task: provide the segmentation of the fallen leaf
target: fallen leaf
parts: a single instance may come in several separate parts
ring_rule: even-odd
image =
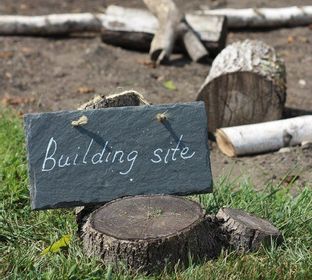
[[[95,89],[93,88],[88,87],[84,86],[82,86],[78,88],[77,91],[79,94],[87,94],[94,93],[95,91]]]
[[[12,51],[0,51],[0,58],[6,59],[8,58],[12,58],[14,56],[14,52]]]
[[[21,51],[24,55],[28,56],[33,53],[33,49],[27,47],[23,47],[22,46]]]
[[[12,74],[8,72],[7,73],[6,71],[5,76],[7,79],[12,79]]]
[[[309,43],[309,39],[307,37],[301,36],[299,38],[300,42],[305,43]]]
[[[60,251],[62,249],[60,248],[68,247],[70,242],[71,242],[71,235],[67,234],[69,235],[63,235],[60,239],[56,241],[51,245],[44,249],[41,253],[41,255],[45,255],[49,253],[50,252],[55,253]]]
[[[288,36],[287,41],[289,44],[293,43],[294,41],[294,37],[292,36]]]
[[[137,60],[138,64],[143,64],[141,65],[148,66],[150,68],[156,68],[157,65],[155,61],[147,60],[138,60],[138,62]]]
[[[177,88],[173,81],[172,80],[168,80],[163,83],[163,84],[166,89],[173,91],[177,90]]]
[[[4,106],[12,105],[16,106],[21,105],[25,105],[34,103],[36,99],[34,98],[36,97],[28,97],[12,96],[6,95],[2,98],[1,103]]]
[[[286,176],[283,180],[284,185],[285,184],[289,184],[293,183],[299,179],[299,175],[290,175]]]

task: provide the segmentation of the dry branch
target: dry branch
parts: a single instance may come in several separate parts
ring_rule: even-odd
[[[228,28],[263,28],[290,27],[303,25],[307,25],[312,23],[312,6],[291,6],[293,7],[273,8],[261,8],[257,9],[253,8],[243,9],[232,9],[228,8],[224,9],[208,10],[202,10],[198,12],[199,14],[212,15],[219,15],[226,16],[228,20]]]
[[[283,147],[298,145],[305,141],[312,141],[312,115],[308,116],[302,116],[294,118],[248,125],[218,129],[216,133],[216,138],[219,149],[225,154],[230,157],[267,152],[277,150]]]

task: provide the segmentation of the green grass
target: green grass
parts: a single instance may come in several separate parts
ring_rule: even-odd
[[[84,256],[80,241],[75,237],[76,227],[74,213],[70,210],[52,210],[35,212],[30,210],[24,138],[21,118],[11,111],[0,109],[0,279],[144,279],[149,278],[141,274],[135,274],[121,268],[117,271],[103,267],[99,259],[89,259]],[[283,186],[268,186],[264,191],[255,191],[248,182],[239,186],[224,178],[215,183],[214,194],[195,196],[209,212],[215,212],[222,206],[228,206],[240,208],[268,219],[276,225],[283,233],[285,240],[282,246],[278,247],[273,246],[267,249],[261,248],[258,252],[241,255],[225,252],[216,260],[197,265],[192,265],[185,270],[180,270],[173,273],[164,272],[160,275],[151,277],[153,279],[312,279],[312,254],[311,250],[312,238],[312,190],[307,187],[295,197],[291,196],[287,187]],[[49,253],[41,256],[42,250],[52,244],[66,234],[71,234],[73,239],[68,248],[57,253]]]

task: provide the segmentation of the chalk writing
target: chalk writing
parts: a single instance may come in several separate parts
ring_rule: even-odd
[[[100,151],[91,153],[92,147],[94,143],[93,137],[88,144],[86,151],[81,150],[80,146],[77,146],[76,153],[68,155],[60,154],[58,152],[58,145],[57,140],[53,137],[51,137],[46,148],[45,154],[42,165],[41,172],[47,172],[52,171],[57,168],[62,168],[73,167],[79,165],[86,165],[90,164],[95,165],[106,163],[110,164],[117,163],[121,164],[124,163],[125,168],[123,171],[119,171],[119,174],[126,175],[130,173],[134,166],[136,160],[140,152],[133,150],[128,153],[122,150],[113,151],[113,147],[109,146],[109,141],[106,141]],[[152,157],[150,161],[155,164],[159,163],[163,163],[167,164],[171,161],[176,161],[178,157],[183,160],[190,159],[195,155],[195,152],[191,152],[189,147],[181,146],[181,143],[183,139],[183,135],[181,135],[178,142],[174,148],[156,148],[152,153]]]
[[[127,153],[121,150],[117,150],[114,152],[108,150],[109,141],[106,141],[101,151],[96,153],[91,154],[90,151],[92,146],[94,142],[94,138],[90,140],[87,150],[82,154],[78,153],[81,152],[80,146],[77,147],[77,153],[71,155],[57,154],[58,146],[57,141],[52,137],[51,137],[47,146],[42,166],[42,171],[44,172],[51,171],[56,168],[64,168],[72,166],[81,165],[85,165],[90,164],[95,165],[105,163],[122,163],[126,161],[130,165],[123,171],[118,172],[122,175],[127,175],[132,169],[138,155],[138,151],[133,150],[126,155]],[[109,149],[112,150],[112,147]],[[104,153],[107,151],[107,154]]]
[[[164,162],[166,165],[170,160],[175,161],[178,159],[176,157],[177,151],[180,151],[180,155],[181,159],[190,159],[194,156],[195,152],[188,154],[189,152],[189,147],[182,147],[182,150],[181,147],[181,142],[183,138],[183,135],[181,135],[177,144],[175,148],[170,148],[166,151],[161,148],[159,148],[155,149],[153,153],[154,157],[151,160],[151,162],[155,163],[159,163]],[[171,157],[169,157],[170,153],[172,154]],[[162,156],[162,155],[164,155],[163,159]]]

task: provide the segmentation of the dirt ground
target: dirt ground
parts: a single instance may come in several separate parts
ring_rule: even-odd
[[[198,90],[208,74],[210,66],[193,63],[187,58],[179,54],[174,55],[170,65],[151,68],[144,63],[148,58],[146,53],[130,51],[102,43],[98,36],[81,36],[68,38],[12,37],[0,37],[0,104],[7,106],[12,106],[23,112],[55,111],[73,108],[97,94],[106,94],[118,92],[127,89],[135,89],[143,93],[147,100],[155,104],[194,101]],[[298,109],[312,111],[312,25],[297,28],[250,32],[229,32],[227,43],[249,38],[262,40],[275,47],[285,60],[287,71],[287,107]],[[215,180],[221,175],[228,175],[232,178],[238,178],[241,182],[249,178],[257,188],[271,182],[276,182],[288,174],[287,182],[297,178],[295,185],[301,187],[312,182],[312,149],[303,150],[299,147],[291,148],[289,152],[264,154],[258,156],[230,159],[222,155],[214,145],[212,145],[211,161]],[[0,0],[0,14],[10,14],[33,15],[70,12],[102,12],[108,4],[124,5],[132,7],[144,7],[142,1],[68,0],[61,1],[51,0]],[[244,7],[278,7],[295,5],[293,0],[277,1],[259,0],[253,1],[241,0],[187,1],[177,0],[179,7],[184,10],[194,10],[202,6],[243,8]],[[164,81],[172,80],[178,89],[173,91],[164,88]],[[311,5],[311,0],[295,1],[296,5]]]

